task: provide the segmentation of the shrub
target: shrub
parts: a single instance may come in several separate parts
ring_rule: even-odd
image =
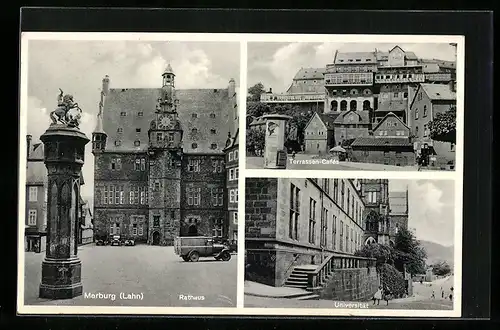
[[[394,266],[387,264],[383,264],[378,267],[379,275],[380,273],[381,284],[384,288],[387,287],[391,292],[394,298],[402,297],[406,292],[406,286],[405,281],[403,276]]]

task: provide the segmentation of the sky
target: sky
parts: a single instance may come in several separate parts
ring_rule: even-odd
[[[257,83],[261,82],[267,91],[271,87],[274,93],[281,93],[285,92],[291,83],[294,76],[301,67],[312,67],[316,68],[325,67],[333,62],[335,51],[344,52],[358,52],[373,51],[377,49],[381,51],[388,51],[393,48],[397,44],[386,43],[310,43],[303,42],[289,43],[266,42],[250,42],[248,45],[248,71],[247,75],[249,87]],[[404,51],[412,51],[420,58],[437,59],[455,61],[455,49],[447,43],[413,43],[411,44],[398,44]]]
[[[454,246],[455,198],[455,192],[454,181],[450,180],[389,180],[389,191],[405,191],[408,186],[409,202],[409,215],[408,228],[415,228],[417,239],[434,242],[446,246]]]
[[[235,78],[237,94],[239,90],[240,62],[239,42],[152,42],[130,41],[79,41],[31,40],[28,44],[28,88],[27,109],[28,113],[27,134],[33,135],[33,143],[38,143],[40,137],[50,125],[49,113],[55,109],[60,87],[65,93],[72,94],[83,111],[80,128],[90,140],[95,127],[102,84],[102,78],[108,74],[110,78],[110,88],[161,88],[161,74],[169,62],[176,75],[176,89],[203,88],[227,88],[230,79]],[[82,196],[92,202],[93,190],[93,165],[94,161],[90,142],[86,145],[85,162],[83,169],[85,184],[82,188]]]

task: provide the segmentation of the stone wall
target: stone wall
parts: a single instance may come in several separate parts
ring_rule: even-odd
[[[245,192],[245,238],[276,238],[277,193],[278,180],[275,178],[250,178],[246,179]]]
[[[375,267],[367,267],[365,268],[341,269],[336,269],[327,283],[319,293],[320,299],[346,301],[369,301],[377,290],[380,283],[380,279]]]
[[[373,163],[390,165],[401,166],[411,166],[415,165],[415,155],[413,151],[406,148],[406,150],[401,150],[399,154],[397,154],[395,149],[390,150],[385,155],[384,150],[364,150],[356,148],[352,150],[350,154],[352,161],[356,162]]]

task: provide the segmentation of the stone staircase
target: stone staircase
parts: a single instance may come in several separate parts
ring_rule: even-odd
[[[284,286],[296,288],[304,290],[308,290],[308,274],[313,272],[316,270],[316,266],[312,265],[303,265],[294,267],[290,275],[285,282]],[[311,292],[306,292],[302,295],[297,295],[292,298],[300,300],[314,300],[319,298],[319,296]]]

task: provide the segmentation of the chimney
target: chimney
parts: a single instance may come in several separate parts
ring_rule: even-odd
[[[29,155],[31,150],[31,147],[32,135],[28,135],[26,136],[27,142],[27,160],[29,159]]]
[[[228,90],[228,94],[229,98],[233,98],[233,97],[235,94],[235,81],[232,77],[229,81]]]
[[[107,94],[108,96],[109,90],[109,84],[110,80],[108,75],[104,75],[106,76],[102,79],[102,91],[106,97]]]
[[[452,80],[451,80],[448,85],[449,85],[449,87],[452,92],[456,92],[456,81]]]

